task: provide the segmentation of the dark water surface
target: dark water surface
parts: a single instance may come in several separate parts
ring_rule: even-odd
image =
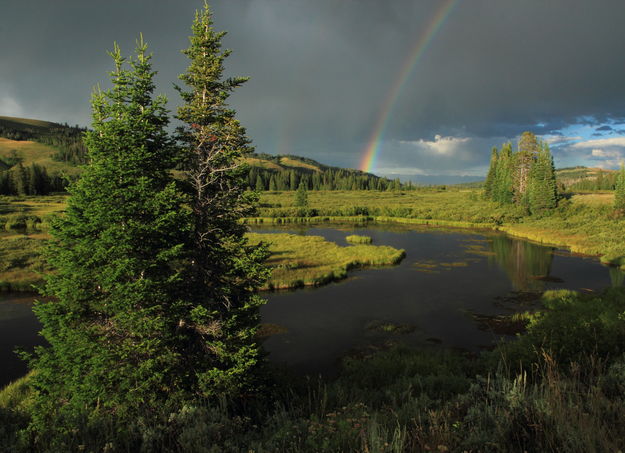
[[[296,234],[319,235],[345,246],[345,237],[353,233],[372,236],[374,244],[406,249],[407,256],[400,265],[386,268],[353,271],[347,280],[319,288],[267,293],[268,302],[261,310],[262,322],[280,325],[286,332],[269,337],[263,344],[273,362],[286,363],[303,372],[332,372],[341,356],[351,352],[390,342],[402,342],[415,345],[432,345],[477,350],[491,345],[502,336],[479,326],[471,314],[493,315],[510,313],[531,308],[527,296],[547,289],[564,288],[586,291],[596,291],[609,286],[622,286],[625,276],[622,272],[603,266],[594,258],[574,256],[565,251],[511,238],[493,232],[376,225],[364,227],[292,227],[285,229],[254,229],[258,232],[288,232]],[[12,352],[16,345],[28,349],[43,342],[37,333],[40,327],[31,310],[33,295],[4,294],[0,296],[0,386],[24,374],[27,368]],[[401,325],[407,333],[387,332],[378,327],[385,324]]]
[[[522,300],[532,299],[531,294],[550,289],[563,288],[587,291],[596,291],[612,285],[623,285],[624,273],[604,266],[595,258],[575,256],[566,251],[527,242],[489,231],[445,230],[430,228],[375,225],[377,226],[336,228],[320,227],[254,230],[258,232],[284,232],[321,236],[345,246],[345,236],[355,233],[372,237],[374,244],[406,249],[407,256],[400,265],[388,268],[353,271],[347,280],[320,288],[271,293],[267,295],[268,302],[261,310],[263,322],[277,324],[287,329],[286,333],[272,336],[263,343],[272,361],[287,363],[304,372],[320,372],[332,370],[340,357],[371,345],[394,341],[416,345],[439,344],[448,347],[476,350],[490,346],[502,336],[487,330],[482,330],[471,314],[498,315],[532,308]],[[412,332],[405,334],[386,333],[373,327],[387,323],[409,327]]]

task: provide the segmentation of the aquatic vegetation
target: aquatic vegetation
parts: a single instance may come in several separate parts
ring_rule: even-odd
[[[428,261],[418,262],[413,263],[412,265],[417,271],[427,273],[438,273],[442,270],[448,271],[454,268],[466,267],[470,265],[468,260],[463,261],[445,262],[437,262],[429,260]]]
[[[372,238],[368,236],[357,235],[353,234],[355,235],[350,235],[345,238],[347,242],[354,244],[370,244],[373,242]]]
[[[416,330],[416,326],[407,324],[400,324],[392,322],[386,321],[376,320],[368,323],[365,327],[366,330],[375,332],[395,334],[406,334],[414,332]]]
[[[289,234],[271,234],[247,233],[252,244],[263,242],[267,243],[271,254],[267,262],[272,270],[271,278],[263,289],[284,289],[308,286],[317,286],[345,278],[348,271],[352,269],[373,266],[386,266],[399,263],[405,257],[405,252],[388,246],[378,246],[361,244],[343,247],[317,236],[301,236]]]
[[[528,323],[531,317],[530,313],[517,313],[510,315],[485,315],[472,313],[471,316],[477,324],[480,330],[489,331],[499,335],[515,335],[525,332]]]
[[[34,285],[42,284],[43,279],[43,274],[48,271],[48,267],[41,254],[46,235],[5,234],[0,237],[0,255],[3,257],[0,261],[0,291],[34,291]]]
[[[621,233],[625,227],[625,218],[614,217],[612,205],[605,203],[594,203],[589,197],[573,197],[572,201],[561,201],[559,207],[547,215],[528,216],[513,205],[499,205],[476,196],[478,191],[471,189],[451,189],[443,191],[425,189],[403,192],[347,191],[310,191],[308,199],[310,209],[315,210],[316,216],[303,219],[291,218],[289,212],[293,208],[290,192],[264,192],[258,219],[246,219],[247,222],[283,223],[296,222],[316,223],[350,221],[363,222],[398,223],[412,225],[426,225],[462,228],[476,228],[500,230],[511,235],[541,243],[569,247],[572,252],[600,256],[603,263],[625,267],[625,245]],[[490,255],[489,251],[475,248],[473,254]]]

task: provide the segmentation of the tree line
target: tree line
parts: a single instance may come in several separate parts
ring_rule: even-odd
[[[533,214],[545,212],[555,208],[559,198],[555,175],[553,159],[548,146],[545,142],[539,141],[533,133],[526,131],[520,136],[517,152],[512,151],[512,143],[504,143],[500,151],[495,147],[492,151],[489,169],[484,186],[484,198],[502,204],[514,204]]]
[[[34,163],[29,166],[24,166],[20,161],[9,170],[0,171],[0,195],[47,195],[53,192],[57,192],[64,191],[68,182],[58,174],[49,175],[45,167]]]
[[[393,180],[366,173],[358,172],[353,170],[329,167],[323,169],[319,171],[304,169],[293,169],[275,170],[256,166],[252,166],[247,175],[247,185],[249,189],[259,191],[273,191],[296,190],[303,184],[309,190],[410,190],[416,187],[411,183],[401,183],[399,179]]]
[[[568,185],[567,189],[575,191],[596,190],[615,190],[616,186],[618,173],[612,172],[607,172],[600,169],[595,178],[585,178]]]

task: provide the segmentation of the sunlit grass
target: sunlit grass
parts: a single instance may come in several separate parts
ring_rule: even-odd
[[[250,242],[255,243],[262,241],[268,244],[271,255],[266,263],[272,268],[272,277],[264,289],[282,289],[306,286],[317,286],[346,277],[348,270],[361,267],[391,265],[400,262],[405,257],[405,252],[388,246],[358,245],[343,247],[317,236],[301,236],[289,234],[271,234],[249,233]]]
[[[2,258],[0,261],[0,291],[33,291],[33,286],[42,283],[43,275],[48,269],[44,260],[41,254],[46,237],[44,234],[32,235],[34,236],[19,234],[7,234],[5,235],[0,235],[0,255]]]
[[[345,238],[348,243],[357,244],[370,244],[373,242],[371,237],[367,236],[359,235],[349,235]]]
[[[583,204],[591,206],[611,206],[614,202],[614,192],[596,192],[594,193],[582,193],[573,195],[571,199],[574,204]]]
[[[9,157],[14,150],[19,157],[23,158],[23,165],[28,166],[35,163],[46,168],[49,174],[60,172],[67,175],[74,175],[79,174],[81,170],[79,167],[55,160],[53,157],[59,150],[49,145],[27,140],[18,141],[0,137],[0,157]]]
[[[455,227],[460,228],[484,228],[501,230],[511,235],[546,244],[569,247],[572,252],[602,257],[602,262],[625,267],[625,219],[614,214],[610,199],[614,195],[610,193],[582,194],[573,196],[571,200],[562,200],[558,209],[546,216],[528,216],[512,206],[501,206],[481,198],[479,189],[449,190],[423,189],[405,192],[347,191],[310,191],[308,196],[309,208],[317,215],[312,217],[297,217],[294,210],[292,192],[264,192],[261,198],[262,206],[259,212],[263,223],[316,222],[339,222],[346,219],[357,219],[376,222]]]

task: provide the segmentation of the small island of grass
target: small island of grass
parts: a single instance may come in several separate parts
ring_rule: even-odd
[[[373,242],[371,237],[362,235],[350,235],[346,237],[346,241],[349,243],[356,244],[370,244]]]
[[[319,236],[301,236],[290,234],[271,234],[249,233],[248,237],[251,243],[266,242],[269,246],[270,256],[267,263],[272,268],[272,276],[263,289],[267,290],[296,288],[306,286],[318,286],[345,278],[349,269],[373,266],[385,266],[399,263],[405,257],[405,251],[388,246],[379,246],[359,244],[346,247],[342,247]]]

